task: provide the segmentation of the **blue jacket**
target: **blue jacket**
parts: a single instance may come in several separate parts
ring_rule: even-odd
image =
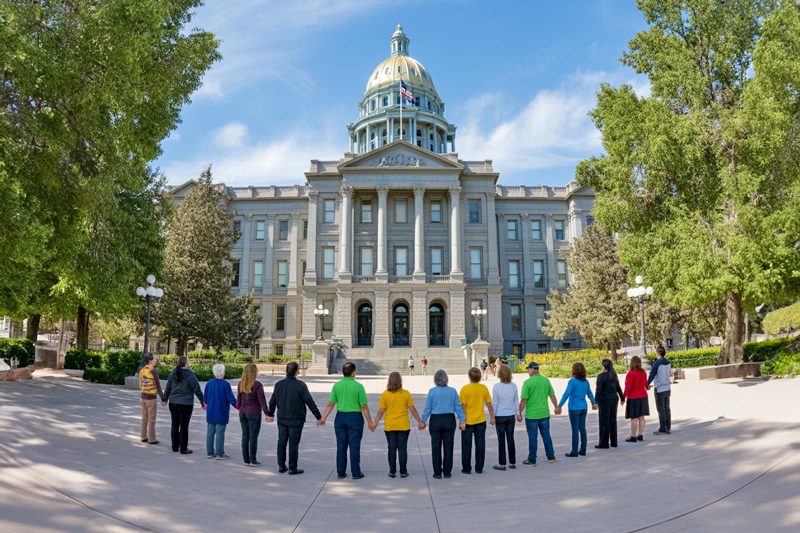
[[[568,381],[568,385],[558,405],[560,408],[569,398],[569,410],[584,410],[588,408],[585,398],[588,396],[592,404],[596,404],[588,379],[580,380],[574,377]]]
[[[656,361],[653,363],[648,380],[648,384],[653,383],[657,393],[670,390],[670,385],[671,363],[664,357],[658,357]]]
[[[206,384],[204,391],[204,395],[207,406],[206,409],[206,422],[216,424],[229,424],[229,405],[236,407],[237,400],[232,391],[230,383],[223,379],[214,378]]]

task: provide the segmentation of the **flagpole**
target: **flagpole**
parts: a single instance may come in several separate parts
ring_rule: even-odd
[[[403,98],[404,98],[402,86],[403,85],[402,78],[402,66],[401,68],[401,75],[400,98],[400,136],[401,140],[404,140],[404,130],[402,122]]]

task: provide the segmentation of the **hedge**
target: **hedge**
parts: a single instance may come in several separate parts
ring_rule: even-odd
[[[787,344],[795,338],[779,338],[753,343],[748,343],[744,344],[744,360],[752,362],[763,362],[777,357],[785,352]]]
[[[720,347],[711,347],[707,348],[693,349],[688,350],[667,352],[666,356],[669,361],[672,368],[693,368],[705,366],[713,366],[717,365]],[[648,354],[648,358],[652,363],[658,358],[655,353]]]
[[[541,375],[550,378],[570,378],[572,375],[572,367],[573,363],[550,363],[539,366]],[[597,376],[603,371],[599,361],[589,361],[584,363],[587,371],[587,378],[593,378]],[[615,364],[614,366],[616,373],[624,373],[627,371],[624,364]],[[525,366],[523,365],[517,365],[516,372],[525,372]]]
[[[794,304],[768,312],[762,321],[762,326],[765,332],[771,334],[778,334],[791,328],[797,328],[800,324],[800,301]]]
[[[783,376],[795,376],[800,374],[800,354],[783,354],[773,360],[768,360],[763,367],[763,373],[768,375]]]
[[[99,368],[86,368],[84,371],[83,379],[91,382],[98,383],[120,385],[124,385],[126,374],[111,372],[107,370]]]
[[[28,339],[0,339],[0,359],[3,359],[10,367],[12,358],[17,358],[18,362],[18,367],[21,368],[31,365],[35,362],[35,346],[34,342]]]
[[[579,362],[595,361],[599,363],[604,359],[611,357],[606,350],[592,349],[583,349],[585,350],[553,352],[534,354],[528,353],[525,357],[526,364],[534,361],[541,365],[554,363],[559,364],[563,364]]]
[[[199,381],[209,381],[214,378],[212,370],[213,365],[193,364],[189,367],[195,374]],[[224,379],[236,379],[241,378],[246,365],[234,364],[225,364],[225,374]],[[159,379],[163,381],[167,380],[170,372],[174,369],[174,366],[157,366],[156,369],[159,375]]]
[[[83,350],[71,349],[66,352],[64,365],[66,369],[84,370],[88,368],[99,369],[102,367],[105,352],[101,350]]]

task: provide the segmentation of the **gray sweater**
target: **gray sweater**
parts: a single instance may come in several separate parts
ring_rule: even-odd
[[[193,405],[194,400],[193,395],[197,397],[201,404],[204,402],[204,397],[197,378],[195,374],[190,370],[185,367],[174,369],[170,372],[164,394],[164,401],[168,401],[175,404],[186,405]],[[180,379],[178,379],[180,373]]]

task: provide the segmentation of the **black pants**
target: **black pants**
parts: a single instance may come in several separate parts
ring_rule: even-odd
[[[258,437],[260,432],[261,422],[261,412],[253,414],[244,414],[240,413],[239,417],[242,430],[242,438],[241,442],[243,462],[247,464],[257,461],[256,457],[258,441]]]
[[[482,422],[477,424],[467,424],[465,430],[461,432],[462,456],[462,470],[467,472],[471,471],[472,440],[474,436],[475,446],[475,468],[476,472],[482,472],[485,460],[485,444],[486,422]]]
[[[410,430],[385,431],[387,441],[389,470],[391,474],[396,474],[396,461],[399,456],[400,475],[407,474],[407,444],[410,433]]]
[[[667,432],[671,430],[671,415],[670,402],[671,390],[660,392],[656,391],[656,403],[659,419],[659,432]]]
[[[514,435],[515,423],[515,415],[508,416],[495,416],[495,427],[498,439],[498,464],[502,466],[506,465],[506,444],[508,452],[508,460],[509,464],[516,464],[516,456]]]
[[[612,400],[597,400],[598,405],[599,431],[600,435],[599,446],[602,448],[608,448],[609,444],[613,447],[617,447],[617,401],[616,398]]]
[[[431,437],[432,456],[433,470],[435,475],[450,475],[452,471],[453,461],[454,439],[455,432],[457,427],[455,414],[433,414],[430,418],[429,432]]]
[[[188,447],[188,427],[193,409],[193,405],[187,405],[170,403],[169,406],[171,417],[171,438],[173,451],[187,452]]]
[[[278,422],[278,436],[277,459],[278,465],[281,469],[286,468],[286,454],[287,442],[289,449],[289,461],[288,468],[293,471],[297,469],[298,464],[299,446],[304,425],[304,421]]]

